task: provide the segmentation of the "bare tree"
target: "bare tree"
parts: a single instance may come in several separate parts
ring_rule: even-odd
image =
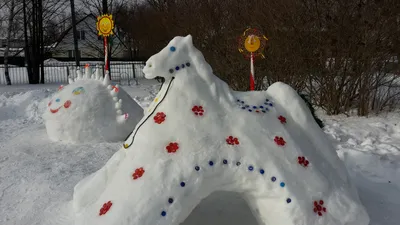
[[[11,0],[9,3],[8,8],[8,18],[6,44],[5,50],[4,53],[4,60],[5,76],[7,85],[11,85],[11,81],[9,73],[9,68],[8,61],[10,46],[12,36],[12,32],[13,22],[15,15],[15,0]]]
[[[103,14],[103,1],[105,1],[106,6],[107,5],[107,12],[113,15],[113,17],[118,18],[119,14],[120,11],[126,7],[130,5],[128,0],[85,0],[81,0],[81,4],[84,6],[85,12],[85,13],[89,14],[90,13],[94,15],[99,15]]]
[[[67,7],[67,0],[22,0],[25,6],[23,10],[24,29],[25,49],[25,56],[28,68],[29,83],[36,84],[40,82],[44,83],[44,68],[43,61],[44,61],[46,52],[50,51],[50,47],[45,45],[45,33],[47,30],[45,25],[50,21],[55,20],[58,16],[63,14]],[[53,40],[46,40],[46,42],[55,42],[57,37],[53,37]]]
[[[345,113],[354,109],[361,115],[367,115],[372,111],[379,111],[391,108],[389,104],[395,104],[400,94],[400,89],[396,87],[399,77],[399,67],[391,64],[390,59],[400,54],[399,23],[400,0],[375,1],[357,0],[257,0],[250,1],[234,0],[207,0],[203,1],[191,0],[141,0],[124,9],[123,18],[117,22],[131,40],[132,47],[139,49],[140,54],[147,57],[155,53],[167,43],[173,36],[192,34],[196,45],[204,54],[218,76],[236,90],[248,90],[249,61],[243,59],[237,49],[237,37],[248,27],[260,28],[269,39],[265,52],[266,60],[256,60],[256,89],[264,89],[270,84],[276,81],[282,81],[289,84],[299,91],[307,94],[314,105],[321,107],[331,114]]]

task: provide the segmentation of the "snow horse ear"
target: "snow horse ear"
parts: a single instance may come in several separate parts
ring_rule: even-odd
[[[190,34],[185,37],[185,38],[189,44],[193,45],[193,40],[191,35]]]

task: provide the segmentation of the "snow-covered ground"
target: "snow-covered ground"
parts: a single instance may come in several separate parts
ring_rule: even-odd
[[[59,85],[22,85],[20,86],[0,86],[0,224],[5,225],[17,224],[22,225],[46,224],[50,225],[65,224],[72,224],[72,217],[66,213],[70,211],[72,195],[75,184],[86,176],[100,169],[113,154],[121,147],[121,143],[92,143],[75,145],[58,142],[52,142],[48,139],[42,117],[48,99],[57,89]],[[400,160],[400,114],[390,114],[378,117],[362,118],[337,116],[331,117],[320,115],[326,124],[325,131],[336,144],[338,154],[345,164],[358,189],[361,200],[367,209],[371,219],[371,225],[398,225],[400,220]],[[211,225],[253,225],[257,224],[248,207],[237,193],[218,192],[205,199],[185,221],[184,225],[206,224]],[[148,106],[158,91],[159,86],[155,81],[140,80],[138,85],[123,88],[144,107]]]

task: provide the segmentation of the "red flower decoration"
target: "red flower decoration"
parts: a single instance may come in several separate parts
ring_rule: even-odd
[[[62,85],[60,85],[58,89],[58,91],[60,91],[65,87]]]
[[[305,166],[303,167],[307,167],[309,165],[309,161],[303,156],[299,156],[298,158],[298,162],[299,164]]]
[[[314,207],[313,211],[320,216],[324,215],[323,214],[323,212],[327,212],[327,210],[324,206],[323,208],[324,201],[322,200],[318,201],[314,201]]]
[[[167,145],[166,148],[168,153],[175,153],[179,148],[178,143],[174,142],[173,143],[169,143],[168,147]]]
[[[280,137],[276,136],[274,140],[276,144],[280,146],[284,146],[286,143],[282,137]]]
[[[165,121],[166,115],[162,112],[158,112],[154,117],[154,119],[155,123],[160,124]]]
[[[286,124],[286,118],[282,116],[279,116],[278,118],[282,124]]]
[[[143,176],[143,175],[145,171],[143,168],[144,167],[139,167],[141,168],[136,169],[134,173],[132,175],[133,179],[135,180]]]
[[[112,205],[111,201],[107,201],[109,202],[103,204],[102,208],[100,210],[99,215],[101,216],[107,213],[111,207]]]
[[[227,144],[232,145],[239,145],[239,143],[238,138],[231,136],[229,136],[226,140]]]
[[[204,110],[202,106],[194,106],[192,109],[193,113],[197,116],[203,116],[204,112]]]

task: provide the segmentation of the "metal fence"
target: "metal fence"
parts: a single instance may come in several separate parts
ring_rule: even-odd
[[[144,77],[142,70],[146,62],[111,62],[110,67],[111,75],[111,79],[116,83],[128,85],[132,84],[136,82],[138,78]],[[68,78],[70,77],[74,78],[78,75],[76,74],[77,68],[74,62],[59,62],[55,63],[44,63],[44,83],[68,83]],[[19,67],[11,65],[10,64],[9,69],[10,78],[12,84],[29,84],[27,69],[26,67]],[[84,65],[89,64],[93,71],[95,71],[96,66],[100,67],[104,70],[104,62],[81,62],[81,67],[78,68],[84,73]],[[0,84],[6,84],[6,81],[4,73],[4,65],[0,65]]]

